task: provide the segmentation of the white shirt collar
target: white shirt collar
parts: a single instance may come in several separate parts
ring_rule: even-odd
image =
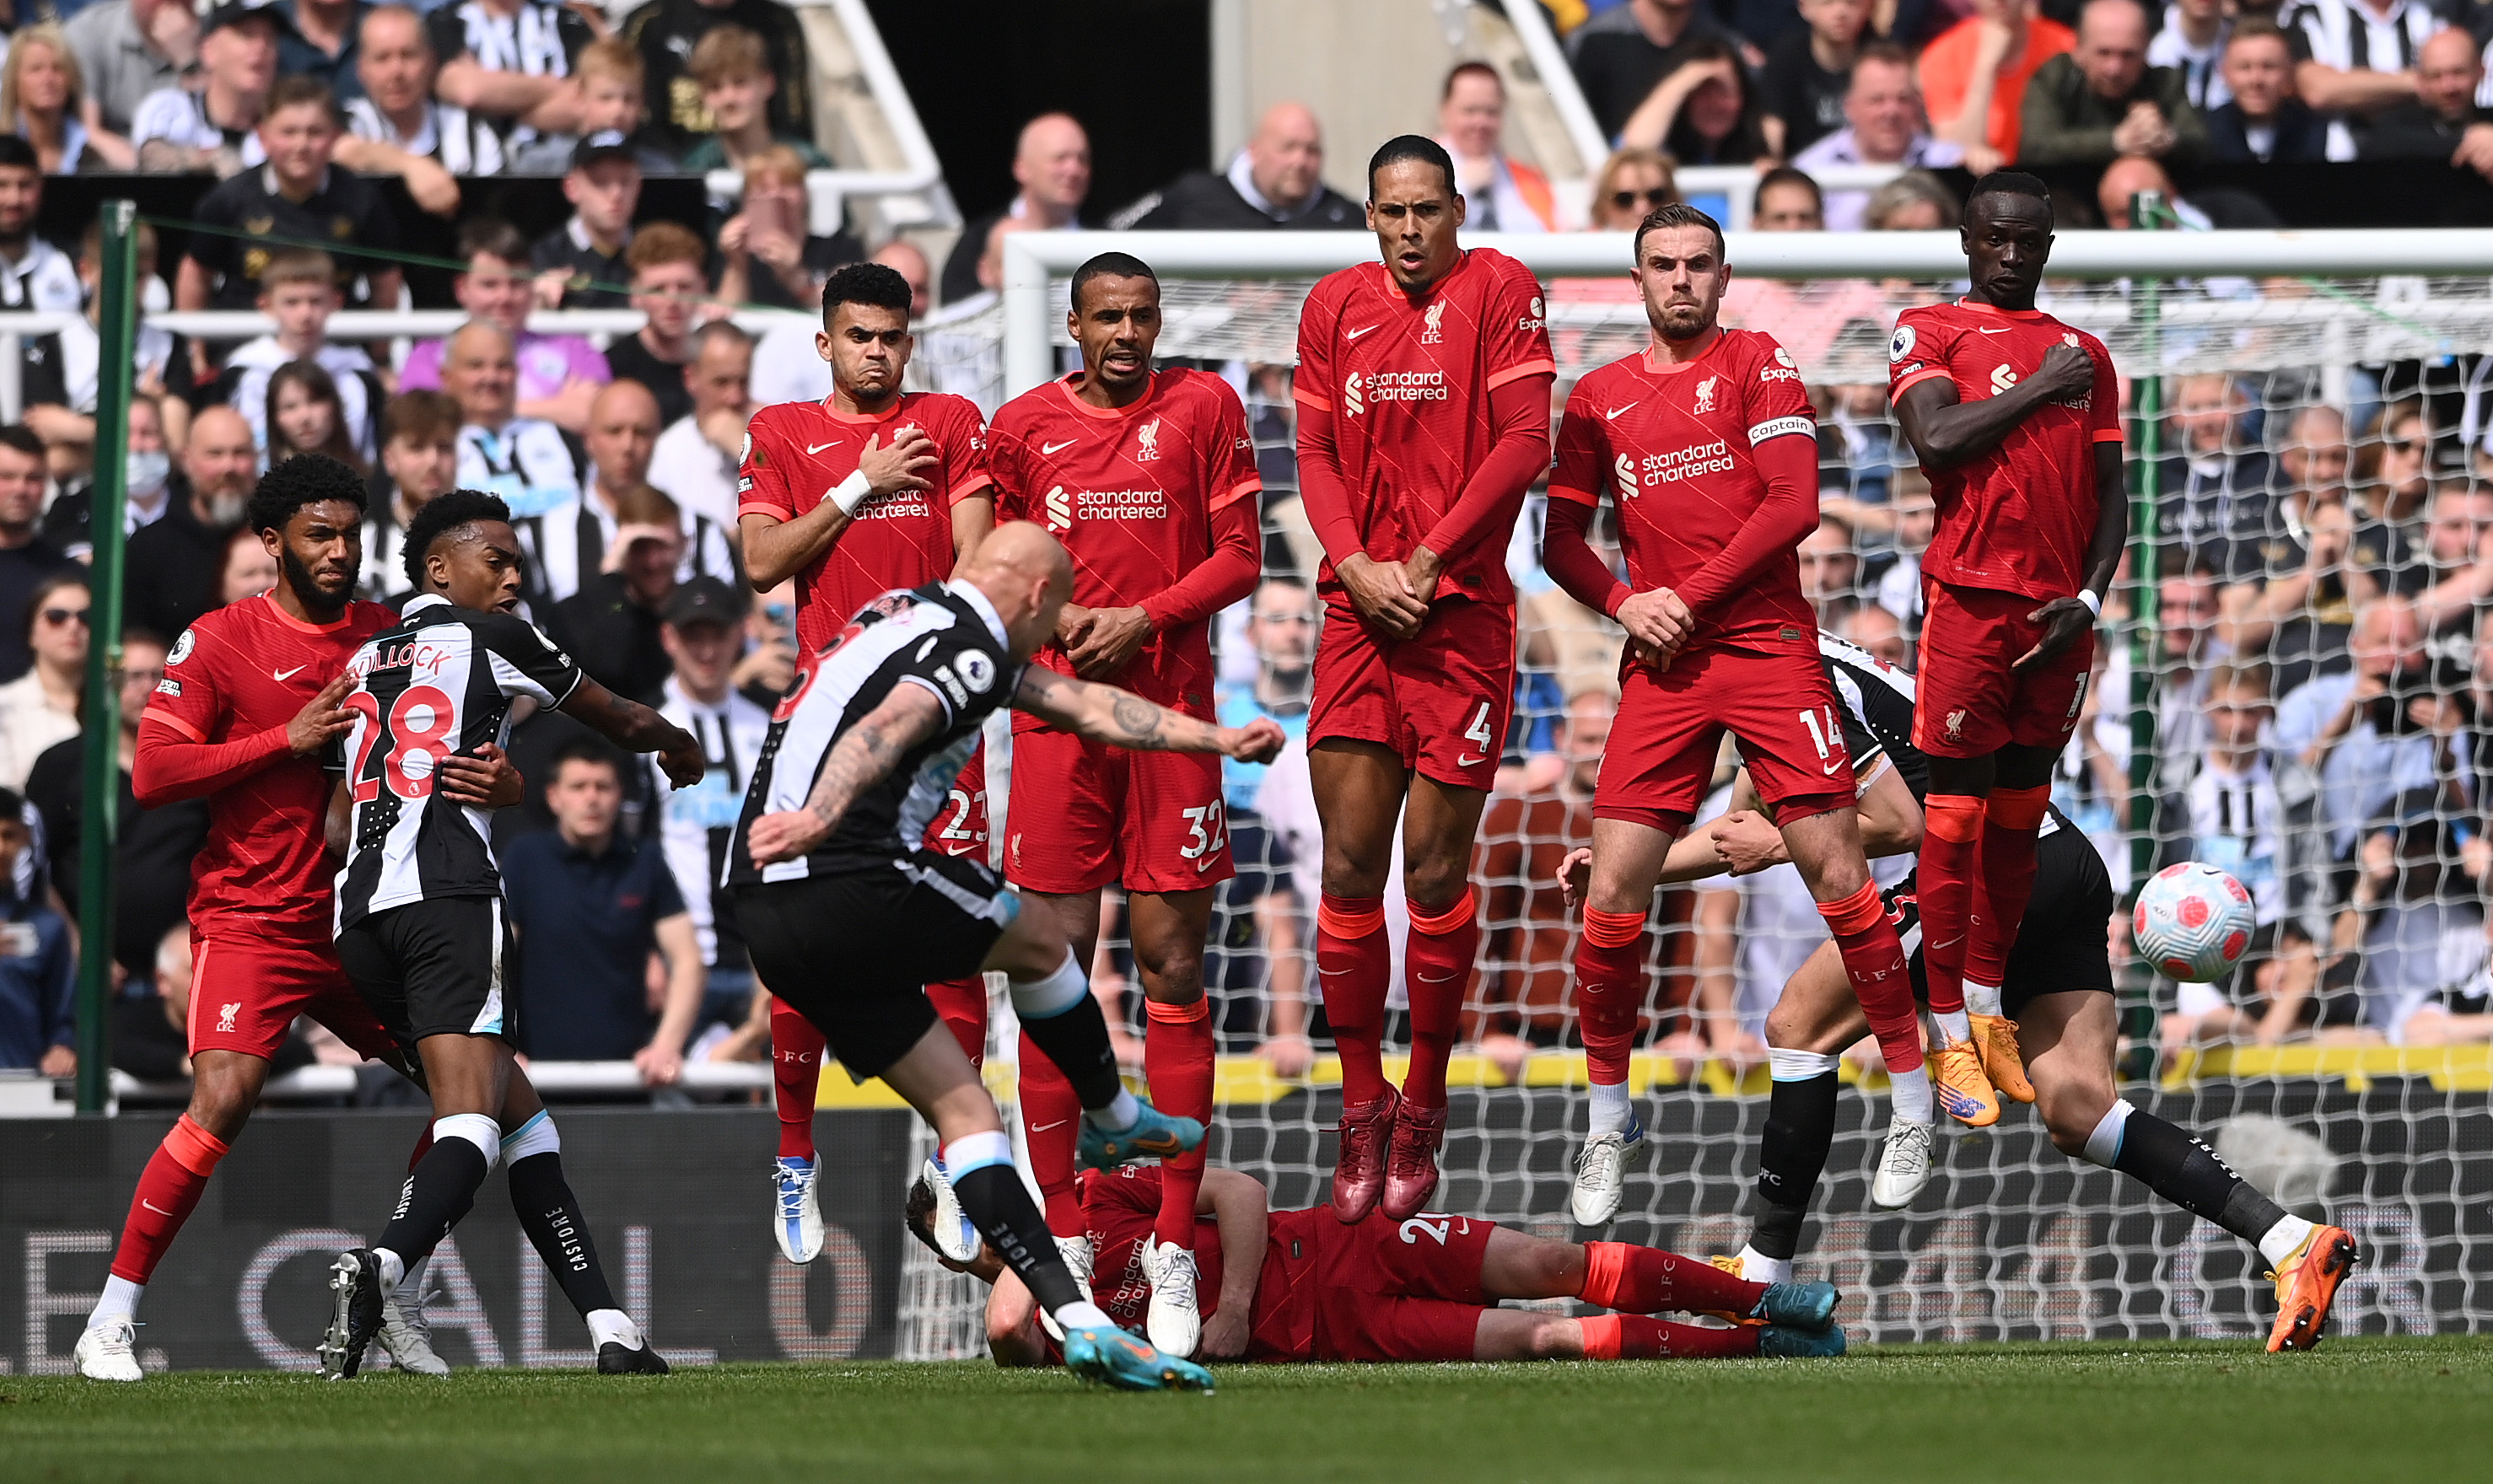
[[[411,614],[422,608],[434,606],[449,607],[449,601],[446,596],[438,593],[425,593],[409,599],[401,609],[402,618]]]

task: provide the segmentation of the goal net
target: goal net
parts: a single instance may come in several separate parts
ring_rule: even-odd
[[[2122,919],[2107,925],[2121,1008],[2120,1093],[2201,1136],[2287,1207],[2347,1227],[2368,1254],[2337,1302],[2345,1333],[2493,1328],[2493,1031],[2485,905],[2493,643],[2478,643],[2493,582],[2493,277],[2449,271],[2493,247],[2451,232],[2430,251],[2377,235],[2063,234],[2042,308],[2104,340],[2119,367],[2140,541],[2106,609],[2085,717],[2055,777],[2054,800],[2100,850],[2118,888],[2174,861],[2211,860],[2253,888],[2262,927],[2251,964],[2226,985],[2178,986],[2131,956]],[[2273,1307],[2256,1252],[2121,1177],[2057,1152],[2031,1108],[1944,1141],[1932,1183],[1909,1212],[1879,1212],[1865,1198],[1888,1113],[1883,1076],[1848,1058],[1839,1135],[1805,1238],[1800,1273],[1837,1281],[1858,1340],[2263,1335]],[[1517,714],[1473,866],[1484,937],[1457,1061],[1439,1207],[1563,1235],[1572,1159],[1584,1125],[1582,1058],[1572,1007],[1573,935],[1550,872],[1590,831],[1589,787],[1620,645],[1617,629],[1556,591],[1539,566],[1537,490],[1508,552],[1520,596]],[[1900,311],[1961,294],[1953,234],[1892,242],[1874,234],[1793,252],[1763,236],[1734,237],[1725,321],[1773,334],[1797,361],[1819,411],[1822,522],[1801,554],[1822,625],[1910,667],[1919,624],[1915,557],[1928,539],[1931,498],[1886,403],[1887,342]],[[1794,872],[1788,867],[1656,895],[1646,1022],[1632,1079],[1649,1143],[1609,1236],[1700,1255],[1739,1249],[1766,1107],[1762,1018],[1824,930]],[[1223,1054],[1213,1159],[1264,1178],[1277,1206],[1324,1200],[1340,1100],[1312,969],[1313,868],[1285,845],[1306,803],[1277,775],[1232,787],[1230,832],[1238,877],[1217,892],[1207,975]],[[1373,252],[1364,237],[1275,249],[1270,238],[1128,234],[1112,240],[1163,275],[1161,354],[1227,373],[1246,399],[1264,482],[1268,569],[1309,569],[1318,552],[1297,501],[1289,386],[1300,305],[1318,273]],[[924,328],[912,374],[986,406],[1072,361],[1062,332],[1068,271],[1110,239],[1018,236],[1014,292]],[[1578,375],[1645,344],[1623,237],[1501,240],[1542,277],[1562,399]],[[928,1263],[913,1271],[903,1318],[914,1354],[976,1353],[976,1291]],[[1252,692],[1261,664],[1244,605],[1216,627],[1223,686]],[[1115,909],[1100,975],[1139,1051],[1142,1016]],[[1285,1034],[1315,1032],[1311,1063]]]

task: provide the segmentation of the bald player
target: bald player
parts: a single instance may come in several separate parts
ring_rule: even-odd
[[[1069,1079],[1084,1109],[1080,1157],[1093,1168],[1201,1143],[1202,1124],[1161,1115],[1122,1087],[1103,1018],[1055,912],[1029,911],[980,860],[924,849],[923,832],[992,713],[1008,705],[1086,737],[1131,750],[1216,753],[1248,761],[1270,760],[1283,744],[1279,727],[1262,718],[1244,729],[1219,727],[1117,690],[1027,664],[1055,632],[1073,580],[1065,550],[1036,524],[1008,522],[969,554],[952,579],[884,595],[856,615],[837,645],[807,657],[775,715],[729,855],[727,876],[758,973],[824,1033],[829,1051],[857,1078],[881,1077],[935,1126],[958,1203],[1064,1332],[1067,1364],[1084,1376],[1136,1388],[1210,1388],[1209,1373],[1130,1338],[1090,1300],[1066,1264],[1018,1173],[996,1107],[920,989],[927,982],[1001,970],[1031,1039]]]

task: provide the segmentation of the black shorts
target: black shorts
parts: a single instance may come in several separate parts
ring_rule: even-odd
[[[371,915],[338,935],[338,954],[356,989],[399,1045],[411,1050],[421,1039],[437,1034],[496,1035],[516,1044],[519,1021],[517,998],[506,994],[505,965],[512,962],[512,938],[499,896],[414,902]]]
[[[2010,958],[2002,990],[2002,1012],[2014,1020],[2027,1003],[2044,994],[2073,992],[2114,993],[2107,938],[2108,924],[2115,909],[2114,892],[2102,860],[2083,833],[2064,824],[2037,842],[2035,879],[2028,906]],[[1916,876],[1909,876],[1881,895],[1906,949],[1917,1000],[1928,997],[1915,896]]]
[[[938,1020],[922,990],[925,983],[963,978],[978,972],[990,949],[1020,909],[1016,897],[980,862],[920,850],[885,870],[739,885],[735,890],[737,919],[757,974],[774,994],[800,1012],[825,1034],[831,1054],[858,1081],[878,1076],[908,1052]]]

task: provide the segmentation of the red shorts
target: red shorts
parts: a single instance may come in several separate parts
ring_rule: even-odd
[[[2095,642],[2091,629],[2052,661],[2021,675],[2012,667],[2042,637],[2042,627],[2028,618],[2044,602],[2026,595],[1948,584],[1924,579],[1926,613],[1919,649],[1913,743],[1925,754],[1948,757],[1984,757],[2010,744],[2055,748],[2064,745],[2074,730],[2091,670]]]
[[[1420,637],[1406,641],[1382,638],[1369,632],[1344,597],[1329,596],[1314,665],[1307,742],[1338,738],[1381,744],[1397,752],[1407,768],[1442,783],[1485,791],[1492,788],[1508,728],[1515,686],[1516,626],[1513,608],[1451,597],[1433,605]]]
[[[204,932],[195,926],[188,1037],[191,1054],[214,1049],[272,1059],[298,1015],[308,1015],[368,1059],[396,1059],[400,1049],[375,1013],[354,990],[331,942],[320,938],[294,938],[258,934],[229,922],[215,922]]]
[[[987,859],[989,820],[982,743],[973,753],[953,783],[948,798],[925,830],[923,847],[949,856],[973,856],[983,863]]]
[[[1834,695],[1820,661],[1812,655],[1708,647],[1679,656],[1666,672],[1640,664],[1629,667],[1597,783],[1594,816],[1638,823],[1676,834],[1686,829],[1708,790],[1724,732],[1732,733],[1760,797],[1783,821],[1852,805],[1856,789]]]
[[[1207,889],[1232,876],[1218,755],[1129,751],[1033,723],[1014,733],[1006,876],[1012,884],[1044,894],[1078,896],[1117,881],[1133,892],[1167,893]]]
[[[1337,1225],[1325,1232],[1319,1250],[1315,1359],[1333,1361],[1457,1361],[1472,1359],[1479,1315],[1491,1304],[1483,1292],[1482,1274],[1486,1249],[1496,1224],[1480,1218],[1423,1212],[1397,1224],[1377,1212],[1351,1228]]]

